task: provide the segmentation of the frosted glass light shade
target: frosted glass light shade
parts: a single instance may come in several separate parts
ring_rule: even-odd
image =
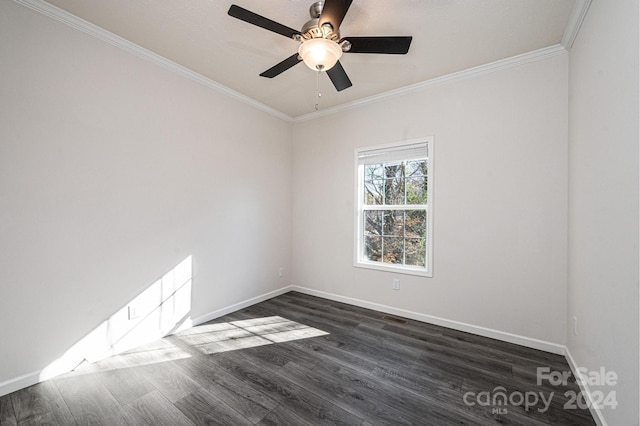
[[[336,42],[322,38],[314,38],[303,42],[300,46],[298,51],[304,62],[307,66],[315,71],[325,71],[333,67],[341,57],[343,52],[340,46]]]

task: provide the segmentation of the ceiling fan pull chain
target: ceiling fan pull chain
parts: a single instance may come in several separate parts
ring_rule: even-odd
[[[319,69],[317,72],[316,91],[316,97],[315,110],[318,111],[319,109],[319,104],[321,96],[322,96],[320,90],[320,76],[321,72]]]

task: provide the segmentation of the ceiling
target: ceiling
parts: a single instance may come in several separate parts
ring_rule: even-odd
[[[354,86],[338,93],[326,75],[320,75],[320,109],[326,109],[342,105],[445,75],[559,44],[571,22],[574,0],[354,0],[340,28],[341,36],[386,35],[412,35],[413,39],[408,55],[345,54],[341,61]],[[232,3],[298,30],[309,18],[308,10],[313,0],[120,0],[98,1],[74,0],[48,0],[49,3],[207,78],[291,117],[296,117],[315,112],[317,74],[301,63],[272,79],[260,78],[259,74],[297,51],[298,43],[290,39],[228,16],[227,11]]]

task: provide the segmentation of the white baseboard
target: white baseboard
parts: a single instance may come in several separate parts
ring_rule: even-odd
[[[0,383],[0,397],[11,393],[24,388],[31,386],[40,382],[40,377],[41,371],[38,371],[26,374],[7,380]]]
[[[518,335],[461,322],[415,312],[344,296],[298,286],[291,286],[291,290],[310,295],[391,314],[453,329],[474,334],[499,340],[560,355],[565,355],[565,346],[563,345]]]
[[[198,317],[192,319],[193,325],[194,326],[204,323],[228,314],[250,306],[286,293],[292,290],[292,286],[289,285],[279,289],[254,297],[237,303]]]
[[[565,349],[565,356],[575,378],[578,385],[585,396],[587,400],[591,414],[594,420],[598,426],[607,426],[607,423],[603,416],[602,411],[594,402],[592,394],[588,384],[583,381],[578,371],[578,367],[567,346]]]

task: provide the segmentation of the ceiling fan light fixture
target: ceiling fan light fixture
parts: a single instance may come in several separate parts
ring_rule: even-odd
[[[338,61],[341,57],[343,52],[341,46],[334,41],[323,38],[315,38],[306,40],[299,46],[298,53],[306,65],[314,71],[326,71],[332,68]]]

